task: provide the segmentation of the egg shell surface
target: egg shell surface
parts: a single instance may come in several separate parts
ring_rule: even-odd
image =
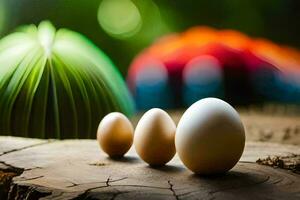
[[[174,122],[170,116],[166,112],[162,110],[157,108],[153,108],[145,113],[139,121],[136,127],[134,137],[134,144],[136,151],[141,158],[151,166],[160,166],[165,164],[171,160],[175,154],[175,138],[176,126]]]
[[[234,108],[224,101],[216,98],[206,98],[198,101],[189,107],[183,115],[178,124],[175,139],[175,143],[177,152],[184,165],[196,174],[212,174],[223,173],[233,168],[240,158],[243,152],[245,144],[245,133],[243,125],[238,114]]]
[[[97,139],[102,150],[106,153],[111,157],[120,157],[124,155],[130,148],[132,146],[133,140],[134,129],[131,123],[127,117],[121,113],[115,112],[114,112],[105,116],[100,123],[97,132]]]

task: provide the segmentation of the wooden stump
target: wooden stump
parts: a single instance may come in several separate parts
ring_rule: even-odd
[[[255,142],[248,142],[244,153],[239,163],[229,172],[224,175],[203,177],[195,175],[185,168],[177,156],[165,166],[160,168],[152,168],[138,158],[133,147],[123,159],[113,160],[107,157],[99,148],[96,140],[43,140],[8,137],[0,137],[0,174],[1,184],[0,199],[36,199],[40,198],[45,199],[226,199],[300,199],[300,175],[294,171],[267,166],[256,163],[259,158],[263,159],[269,156],[280,156],[285,158],[288,164],[288,158],[300,154],[300,146]]]

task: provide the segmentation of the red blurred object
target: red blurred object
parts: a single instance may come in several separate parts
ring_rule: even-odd
[[[130,87],[134,92],[136,76],[142,68],[150,62],[159,62],[161,67],[165,67],[168,73],[170,84],[174,86],[173,89],[174,91],[182,85],[182,77],[183,70],[187,64],[193,59],[200,56],[205,55],[213,56],[219,61],[224,72],[225,79],[225,89],[228,96],[238,96],[245,95],[251,97],[256,95],[253,87],[264,87],[262,80],[262,86],[254,86],[250,82],[257,76],[261,77],[258,73],[266,73],[266,71],[286,74],[295,72],[299,73],[300,69],[300,53],[295,49],[279,45],[265,39],[253,39],[242,33],[232,30],[218,30],[207,27],[194,27],[182,33],[168,35],[160,39],[136,57],[129,70],[128,77],[128,82]],[[180,98],[180,94],[175,92],[176,98]],[[234,86],[237,84],[243,85],[243,87]],[[265,84],[268,84],[274,80],[271,80]],[[277,83],[274,83],[274,86],[267,87],[275,87]],[[266,77],[272,78],[268,74]],[[230,86],[226,89],[226,84]],[[230,90],[236,90],[234,93]]]

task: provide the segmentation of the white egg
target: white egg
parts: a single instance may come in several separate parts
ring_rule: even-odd
[[[208,174],[223,173],[233,168],[240,158],[243,152],[245,144],[245,133],[243,125],[238,114],[234,108],[227,103],[217,98],[207,98],[200,100],[189,107],[183,115],[178,124],[175,139],[175,144],[177,152],[184,165],[196,174]]]
[[[131,123],[126,116],[121,113],[115,112],[114,112],[105,116],[100,123],[97,132],[97,139],[102,150],[106,153],[111,157],[120,157],[124,155],[130,148],[132,146],[133,140],[134,129]]]
[[[176,125],[168,114],[164,111],[158,108],[154,108],[146,112],[142,117],[138,123],[135,130],[134,139],[134,144],[136,151],[141,158],[151,166],[159,166],[165,164],[172,159],[175,154],[175,139]]]

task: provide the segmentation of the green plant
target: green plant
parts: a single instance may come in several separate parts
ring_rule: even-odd
[[[119,111],[129,115],[134,111],[133,102],[124,82],[121,76],[107,56],[83,36],[70,30],[62,29],[56,31],[50,22],[42,22],[38,27],[31,25],[23,27],[20,31],[7,36],[0,41],[0,135],[15,135],[27,137],[50,138],[94,138],[99,121],[106,114],[113,111]]]

